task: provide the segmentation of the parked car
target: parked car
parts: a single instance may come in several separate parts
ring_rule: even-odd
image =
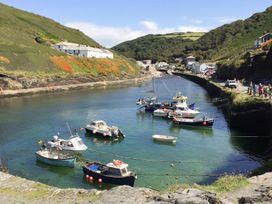
[[[225,87],[233,88],[237,88],[237,84],[236,80],[227,80],[225,83]]]

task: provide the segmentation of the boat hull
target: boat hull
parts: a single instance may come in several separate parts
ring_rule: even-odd
[[[82,167],[83,168],[83,172],[85,176],[88,175],[93,177],[93,179],[97,180],[102,179],[102,182],[109,183],[117,185],[128,185],[133,187],[136,177],[132,175],[132,176],[121,177],[113,176],[115,177],[111,176],[104,175],[100,173],[98,173],[89,169],[88,166],[89,165],[93,164],[91,163],[89,163],[89,164]]]
[[[152,137],[154,141],[165,142],[176,143],[176,139],[178,138],[170,136],[165,136],[153,135]]]
[[[119,129],[118,135],[111,135],[107,133],[97,131],[93,131],[92,129],[85,128],[86,132],[88,135],[104,139],[110,139],[108,140],[115,139],[120,139],[124,138],[124,136],[120,130]]]
[[[46,158],[36,153],[36,157],[38,161],[51,165],[56,166],[60,166],[69,167],[73,168],[75,164],[75,158],[69,159],[54,159]]]
[[[174,118],[173,121],[175,123],[180,125],[193,126],[209,127],[212,127],[214,122],[214,120],[212,119],[203,121],[203,120],[196,121],[183,119],[184,120],[178,120]]]

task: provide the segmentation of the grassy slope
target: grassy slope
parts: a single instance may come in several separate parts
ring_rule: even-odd
[[[196,53],[201,55],[208,59],[226,64],[232,64],[238,67],[244,62],[244,56],[249,50],[253,48],[255,39],[264,33],[264,32],[271,31],[272,25],[272,6],[264,12],[255,14],[249,18],[245,20],[239,20],[232,23],[224,25],[207,33],[199,39],[196,43],[194,48]]]
[[[156,61],[167,60],[179,57],[183,50],[184,51],[186,46],[190,46],[194,40],[198,39],[204,33],[193,33],[171,33],[164,35],[159,34],[157,35],[147,35],[130,41],[124,42],[120,44],[113,47],[112,49],[116,51],[125,55],[125,56],[134,58],[138,60],[149,59]]]
[[[65,40],[81,44],[84,44],[95,47],[102,47],[96,42],[78,30],[66,27],[50,19],[10,7],[0,3],[0,62],[1,72],[5,72],[22,73],[31,75],[35,75],[35,73],[56,74],[61,74],[66,73],[62,67],[52,61],[52,57],[57,56],[62,56],[65,55],[51,48],[50,44]],[[129,61],[123,57],[119,56],[114,57],[119,59],[108,60],[109,63],[114,64],[120,64],[120,60],[126,64],[130,64],[135,70],[134,62]],[[75,66],[72,67],[76,69],[72,73],[90,73],[83,70],[86,70],[86,65],[82,70],[79,63]],[[88,62],[96,61],[99,65],[99,61],[91,59],[87,59]],[[90,69],[97,69],[97,67],[87,67]],[[74,58],[78,61],[81,59]],[[131,69],[127,67],[127,70]]]

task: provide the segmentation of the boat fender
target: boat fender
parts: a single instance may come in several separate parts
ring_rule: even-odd
[[[98,130],[93,130],[93,134],[95,134],[97,131]]]
[[[98,181],[100,183],[102,183],[102,178],[99,178]]]
[[[203,125],[206,125],[208,123],[205,121],[203,121]]]

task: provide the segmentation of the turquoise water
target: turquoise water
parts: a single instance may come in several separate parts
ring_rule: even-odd
[[[226,173],[246,172],[258,167],[262,161],[258,156],[258,152],[265,151],[261,147],[262,143],[258,139],[237,137],[240,133],[229,128],[221,109],[213,105],[206,91],[198,85],[180,77],[167,77],[154,80],[156,92],[161,100],[170,99],[178,89],[189,98],[189,102],[195,102],[197,107],[208,115],[215,118],[214,127],[209,129],[193,128],[181,128],[175,125],[170,121],[158,118],[153,118],[151,114],[138,110],[135,102],[139,98],[147,95],[152,86],[152,82],[148,82],[142,85],[94,90],[83,90],[14,98],[0,99],[0,139],[1,155],[7,159],[10,173],[19,176],[51,185],[61,187],[102,188],[111,187],[102,183],[102,187],[84,182],[84,180],[80,161],[87,159],[108,162],[114,159],[119,159],[128,163],[130,168],[139,175],[135,185],[160,189],[176,182],[189,183],[209,183],[219,175]],[[69,133],[64,123],[68,122],[72,128],[79,128],[96,119],[103,119],[109,124],[119,126],[127,137],[119,142],[102,141],[85,135],[84,131],[78,132],[89,149],[78,157],[78,162],[75,168],[53,167],[36,161],[35,152],[39,147],[37,143],[38,139],[49,140],[58,132],[64,137],[68,137]],[[176,145],[171,145],[156,143],[150,138],[154,134],[165,134],[178,137]]]

